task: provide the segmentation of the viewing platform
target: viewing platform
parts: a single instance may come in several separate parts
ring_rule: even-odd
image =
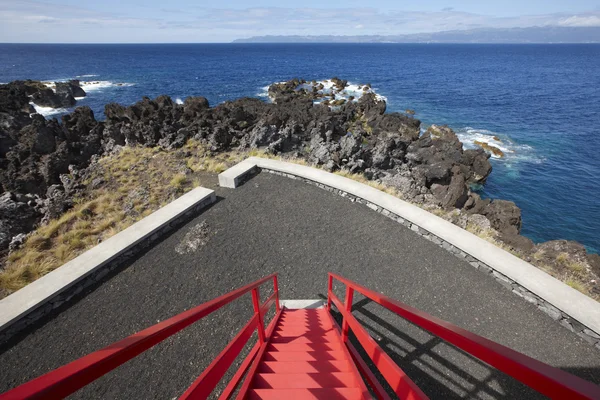
[[[344,303],[344,284],[328,288],[327,276],[330,271],[372,291],[483,338],[586,381],[593,394],[600,382],[600,349],[579,333],[594,327],[599,306],[585,307],[574,316],[567,305],[555,304],[557,319],[539,307],[553,300],[543,291],[556,283],[537,279],[539,286],[529,287],[525,276],[508,277],[508,288],[497,278],[511,272],[474,268],[474,255],[462,257],[418,230],[397,222],[374,203],[357,201],[355,193],[350,196],[285,176],[267,173],[262,166],[239,169],[252,174],[233,181],[232,188],[217,186],[217,176],[203,186],[214,191],[216,201],[192,212],[150,246],[135,253],[131,258],[44,315],[7,340],[0,346],[0,392],[5,392],[89,354],[277,272],[278,290],[268,289],[260,292],[260,303],[272,300],[271,309],[258,317],[249,291],[162,341],[74,393],[72,398],[172,398],[182,396],[249,322],[256,319],[255,329],[264,322],[265,332],[263,358],[254,365],[256,375],[238,388],[254,398],[283,398],[310,394],[317,398],[333,398],[330,391],[320,397],[319,391],[334,388],[339,398],[370,397],[373,388],[363,380],[355,358],[346,345],[342,320],[351,314],[388,358],[429,398],[544,398],[521,381],[438,335],[400,315],[357,291],[347,311],[334,305],[330,314],[326,302],[332,292]],[[214,393],[222,393],[253,350],[261,340],[258,334],[236,353],[230,368],[223,371],[223,380],[215,380]],[[283,299],[313,299],[317,307],[322,300],[326,307],[294,312],[291,303],[280,308],[275,293]],[[328,372],[309,382],[305,379],[320,371],[305,355],[316,351],[327,357]],[[317,346],[309,346],[303,335],[314,328],[319,335]],[[530,293],[535,302],[515,293],[517,285]],[[293,379],[279,376],[284,362],[288,373],[300,374]],[[358,346],[354,338],[356,326],[349,324],[351,343]],[[293,346],[285,338],[296,335]]]

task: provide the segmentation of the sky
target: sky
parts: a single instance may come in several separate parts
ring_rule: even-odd
[[[0,0],[0,42],[9,43],[158,43],[229,42],[235,39],[266,35],[386,35],[420,33],[481,28],[504,28],[542,26],[600,26],[600,0],[543,1],[539,0],[463,1],[441,0],[427,1],[359,0],[304,0],[300,2],[223,0],[209,2],[190,0],[167,1],[163,0],[60,0],[39,1],[25,0]]]

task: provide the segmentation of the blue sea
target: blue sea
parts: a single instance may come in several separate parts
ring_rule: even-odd
[[[595,253],[600,249],[600,45],[320,44],[192,44],[170,45],[42,45],[0,44],[0,82],[22,79],[51,80],[80,79],[87,82],[88,96],[77,103],[90,106],[100,119],[106,102],[132,104],[144,96],[154,97],[165,93],[181,101],[188,96],[206,96],[212,105],[243,96],[266,98],[265,87],[272,83],[298,77],[310,80],[326,79],[335,76],[357,83],[371,83],[377,92],[387,98],[389,112],[413,109],[424,124],[446,124],[455,129],[467,147],[471,147],[474,140],[485,140],[506,151],[506,158],[492,160],[494,171],[481,192],[484,197],[514,200],[523,210],[523,234],[537,242],[555,239],[578,240]]]

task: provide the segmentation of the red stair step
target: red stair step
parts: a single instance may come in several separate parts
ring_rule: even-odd
[[[337,360],[346,360],[346,354],[342,351],[329,351],[311,352],[313,351],[305,352],[279,352],[269,352],[265,353],[263,360],[266,361],[314,361]]]
[[[341,342],[333,342],[329,343],[270,343],[267,348],[267,351],[329,351],[338,351],[342,349]]]
[[[309,325],[319,324],[325,326],[332,326],[330,321],[318,319],[314,319],[294,318],[284,318],[279,321],[279,324],[311,324]]]
[[[290,319],[284,319],[286,320],[281,320],[279,321],[279,325],[301,325],[320,326],[324,326],[331,327],[332,325],[330,321],[314,320],[291,319]]]
[[[317,322],[322,324],[326,324],[331,322],[332,321],[328,321],[326,318],[310,317],[292,317],[286,316],[288,317],[281,317],[280,322],[309,322],[313,323]]]
[[[322,325],[316,324],[282,324],[277,326],[276,330],[280,330],[303,331],[314,331],[318,332],[329,331],[333,330],[333,328],[329,326]]]
[[[354,374],[345,372],[330,372],[326,373],[294,373],[288,374],[266,373],[255,374],[252,384],[252,389],[275,389],[298,388],[316,389],[319,388],[341,388],[358,387]]]
[[[298,319],[313,320],[317,320],[326,321],[328,318],[328,316],[323,314],[317,314],[295,313],[289,313],[283,312],[280,318],[285,319]]]
[[[331,321],[312,319],[308,319],[310,320],[297,318],[292,319],[288,318],[279,321],[279,325],[302,325],[317,326],[321,326],[332,327]]]
[[[310,327],[302,326],[278,326],[275,328],[275,332],[296,332],[300,334],[304,334],[308,333],[315,334],[321,334],[329,332],[334,332],[337,334],[333,328],[327,328],[319,326],[308,326]]]
[[[317,318],[321,318],[326,319],[327,315],[324,313],[320,311],[316,310],[284,310],[282,313],[282,317],[296,317]]]
[[[324,339],[334,340],[335,339],[339,340],[339,337],[335,331],[317,332],[306,332],[290,331],[284,330],[286,331],[277,331],[273,333],[273,338],[290,337],[305,337],[317,340],[319,340],[319,338]]]
[[[274,336],[270,339],[270,343],[340,343],[339,337],[332,335],[322,336],[316,335],[296,336],[298,335],[284,336],[278,335],[280,336]]]
[[[348,361],[326,360],[328,361],[291,361],[287,362],[269,361],[265,361],[260,364],[257,371],[259,373],[279,373],[283,374],[292,373],[310,373],[333,372],[348,372],[352,370]]]
[[[353,400],[364,399],[359,388],[322,388],[320,389],[253,389],[248,392],[248,398],[254,400],[279,400],[283,399],[288,400],[302,400],[307,399],[312,400],[316,399],[339,400]]]
[[[284,319],[279,321],[279,325],[308,325],[313,326],[317,325],[331,327],[332,325],[330,321],[322,320],[317,320],[295,319]]]

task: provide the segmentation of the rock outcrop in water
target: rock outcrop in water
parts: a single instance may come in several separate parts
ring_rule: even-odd
[[[86,168],[95,157],[115,150],[122,146],[160,146],[166,149],[182,147],[191,137],[204,142],[215,152],[260,148],[272,153],[303,158],[330,171],[344,169],[395,188],[408,202],[460,211],[459,225],[493,228],[504,242],[515,248],[530,251],[534,243],[520,235],[521,210],[511,201],[482,199],[469,189],[472,184],[484,184],[492,169],[488,155],[482,149],[466,150],[451,128],[433,125],[421,134],[421,122],[410,115],[386,112],[386,103],[367,86],[361,87],[362,93],[331,105],[347,87],[347,81],[333,79],[328,93],[321,83],[296,80],[272,85],[268,90],[272,104],[253,98],[244,98],[210,107],[207,100],[201,97],[188,98],[180,106],[164,95],[153,99],[145,98],[131,106],[108,104],[105,108],[106,121],[97,121],[89,107],[80,107],[58,119],[46,120],[29,105],[31,100],[57,107],[69,105],[72,98],[82,95],[77,81],[56,85],[55,92],[36,81],[20,81],[0,86],[0,229],[0,251],[5,253],[13,237],[29,231],[44,219],[55,217],[68,208],[73,195],[81,185]]]

